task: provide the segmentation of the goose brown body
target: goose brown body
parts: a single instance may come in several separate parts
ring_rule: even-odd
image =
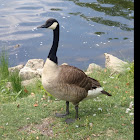
[[[43,69],[42,78],[42,82],[45,89],[51,94],[57,98],[63,100],[71,102],[75,105],[77,104],[88,96],[88,92],[89,90],[93,90],[97,88],[101,87],[100,83],[96,80],[87,76],[83,71],[75,67],[67,65],[61,65],[59,66],[47,58],[46,62]]]

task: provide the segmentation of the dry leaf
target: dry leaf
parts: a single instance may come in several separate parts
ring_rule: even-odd
[[[107,71],[107,69],[104,69],[105,74]]]
[[[32,92],[31,95],[33,97],[36,95]]]
[[[43,106],[46,107],[44,106],[48,106],[48,104],[44,104]]]
[[[127,124],[122,124],[122,126],[125,126]]]
[[[129,82],[125,84],[127,85],[128,87],[130,83]]]
[[[28,91],[25,87],[24,92],[27,93],[28,93]]]
[[[46,100],[46,98],[41,98],[41,101]]]
[[[134,97],[135,96],[131,96],[129,97],[133,99]]]
[[[34,103],[34,107],[37,107],[38,106],[37,102],[35,105]]]
[[[120,87],[116,86],[114,88],[118,89]]]

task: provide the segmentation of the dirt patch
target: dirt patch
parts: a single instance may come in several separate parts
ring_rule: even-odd
[[[106,135],[111,137],[112,136],[116,133],[118,132],[118,131],[112,128],[113,129],[107,129],[106,134]]]
[[[30,124],[32,125],[25,126],[19,129],[19,131],[25,131],[30,134],[31,133],[35,134],[35,133],[39,132],[43,135],[47,136],[48,137],[53,137],[53,132],[52,128],[53,122],[54,120],[51,118],[47,118],[43,119],[42,123],[38,124]]]
[[[43,133],[43,135],[52,137],[53,136],[53,132],[52,127],[53,119],[51,118],[45,118],[41,124],[39,124],[35,125],[35,128],[39,130],[42,135]]]

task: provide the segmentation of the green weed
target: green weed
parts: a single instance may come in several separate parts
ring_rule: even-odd
[[[18,92],[22,90],[22,86],[21,81],[22,81],[19,75],[19,72],[17,71],[13,71],[12,74],[11,72],[9,77],[13,90],[13,91]]]
[[[2,50],[1,54],[0,52],[0,77],[1,79],[5,79],[8,78],[9,74],[8,67],[8,55],[5,50]]]

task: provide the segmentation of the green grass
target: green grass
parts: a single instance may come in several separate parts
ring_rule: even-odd
[[[121,74],[111,75],[110,71],[105,69],[101,71],[96,71],[92,74],[90,76],[100,81],[105,90],[109,92],[112,96],[110,97],[102,95],[97,98],[81,102],[79,106],[79,114],[80,120],[77,121],[71,124],[66,124],[65,121],[66,118],[74,118],[75,114],[74,106],[70,103],[70,110],[71,114],[65,118],[56,118],[55,115],[56,111],[61,113],[65,112],[65,101],[57,101],[53,99],[49,101],[47,97],[43,96],[45,92],[39,80],[35,85],[30,85],[26,88],[29,96],[22,98],[17,98],[16,101],[4,102],[0,104],[0,139],[5,140],[32,140],[39,139],[44,140],[48,139],[59,140],[64,140],[68,139],[77,140],[107,140],[130,140],[134,139],[134,124],[133,126],[134,120],[134,106],[130,107],[129,113],[126,113],[127,108],[129,108],[131,102],[134,103],[134,63],[130,63],[129,68],[125,72]],[[35,94],[31,94],[32,91]]]
[[[1,50],[3,51],[0,53],[0,77],[2,80],[7,78],[9,76],[8,65],[8,55],[5,50]]]
[[[19,72],[17,71],[15,71],[11,73],[10,76],[10,81],[12,85],[13,91],[18,92],[22,89],[21,81],[22,81],[20,77],[19,76]]]
[[[19,76],[19,72],[17,71],[9,72],[8,68],[9,66],[8,58],[8,54],[5,50],[4,48],[0,54],[0,104],[3,103],[7,102],[14,101],[19,97],[23,97],[28,95],[26,88],[22,86],[21,81],[22,83],[22,79]]]

